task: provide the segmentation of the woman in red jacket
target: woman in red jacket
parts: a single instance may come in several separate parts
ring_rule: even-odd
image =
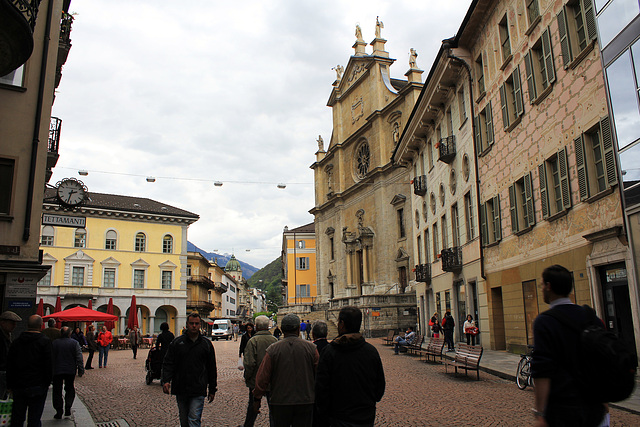
[[[99,357],[99,368],[105,367],[106,369],[107,365],[108,353],[113,337],[110,331],[107,330],[105,326],[102,326],[101,331],[98,335],[97,341],[98,345]],[[104,364],[102,363],[104,358]]]

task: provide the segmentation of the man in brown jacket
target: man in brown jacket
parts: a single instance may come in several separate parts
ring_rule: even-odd
[[[299,337],[300,320],[298,316],[291,314],[287,314],[282,321],[281,327],[285,338],[268,347],[257,374],[254,392],[254,411],[259,412],[261,398],[271,386],[270,411],[274,426],[311,426],[313,418],[315,375],[319,359],[319,354],[314,344]]]
[[[266,353],[267,348],[272,344],[278,341],[269,331],[269,318],[262,314],[255,319],[256,334],[248,341],[244,351],[244,373],[245,383],[249,390],[249,401],[245,420],[244,427],[253,427],[258,413],[253,410],[254,392],[257,372]],[[269,402],[270,395],[267,391],[267,402]]]

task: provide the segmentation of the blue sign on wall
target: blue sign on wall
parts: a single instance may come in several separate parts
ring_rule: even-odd
[[[9,301],[8,307],[11,308],[32,308],[33,306],[33,302],[29,301]]]

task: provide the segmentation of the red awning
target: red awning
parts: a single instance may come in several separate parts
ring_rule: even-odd
[[[78,306],[73,308],[51,314],[42,318],[46,320],[52,318],[60,322],[63,321],[114,321],[118,319],[117,316],[108,314]]]

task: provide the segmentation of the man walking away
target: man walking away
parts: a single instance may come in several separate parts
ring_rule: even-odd
[[[12,333],[18,322],[22,320],[17,314],[11,311],[5,311],[0,316],[0,399],[3,400],[6,398],[7,390],[7,381],[6,379],[7,363],[8,354],[12,339]]]
[[[142,336],[138,327],[135,326],[130,330],[129,335],[130,345],[133,352],[133,359],[136,359],[138,347],[142,344]]]
[[[533,328],[535,345],[531,365],[531,371],[535,384],[535,403],[534,414],[536,418],[535,426],[598,426],[603,418],[606,410],[603,404],[595,402],[583,393],[584,387],[581,383],[585,378],[576,378],[572,371],[579,363],[581,355],[578,351],[580,344],[580,334],[548,313],[554,311],[564,318],[569,318],[581,325],[590,325],[589,314],[583,307],[573,304],[568,296],[572,289],[573,283],[571,272],[558,264],[545,268],[542,274],[542,288],[544,302],[550,305],[550,310],[541,314],[535,319]]]
[[[453,337],[454,335],[455,322],[453,317],[449,309],[445,314],[442,322],[444,333],[445,342],[448,347],[448,351],[455,351],[455,346]]]
[[[70,337],[70,328],[65,326],[61,328],[61,338],[56,340],[52,343],[53,363],[54,368],[53,375],[53,389],[52,394],[53,406],[56,411],[54,419],[61,419],[63,414],[63,404],[62,387],[64,382],[65,395],[64,400],[64,416],[71,416],[71,409],[75,396],[74,380],[77,373],[80,378],[85,372],[84,368],[81,348],[78,342]]]
[[[97,350],[97,346],[95,329],[94,325],[89,325],[88,330],[86,335],[87,345],[89,353],[85,366],[85,369],[95,369],[91,366],[92,364],[93,356],[95,351]]]
[[[57,321],[53,319],[49,319],[47,322],[48,327],[41,331],[46,336],[52,341],[53,341],[60,338],[61,336],[61,331],[60,329],[55,327]]]
[[[319,363],[316,384],[316,398],[317,416],[314,420],[314,425],[349,426],[374,426],[376,405],[384,395],[385,387],[385,379],[383,367],[379,354],[374,346],[366,342],[359,330],[362,322],[362,312],[355,306],[341,308],[338,319],[338,331],[340,335],[331,342],[322,352]]]
[[[245,348],[244,355],[244,373],[245,383],[249,390],[249,399],[244,427],[253,427],[258,414],[253,409],[255,383],[256,375],[268,347],[273,343],[278,341],[269,331],[269,317],[262,315],[255,318],[256,333],[248,342]],[[267,403],[271,397],[267,391]]]
[[[201,318],[196,311],[187,316],[187,332],[171,342],[164,360],[162,370],[163,393],[175,395],[179,411],[180,427],[200,427],[205,395],[209,403],[213,402],[217,388],[217,374],[215,352],[213,344],[200,333]]]
[[[31,315],[27,322],[28,330],[19,335],[13,342],[9,350],[7,368],[7,387],[12,392],[14,401],[12,411],[12,426],[22,426],[26,418],[28,426],[39,426],[44,407],[49,386],[52,380],[52,345],[50,340],[40,332],[42,328],[42,318],[38,315]]]
[[[320,355],[322,351],[329,343],[327,339],[328,328],[326,322],[322,320],[315,320],[311,328],[313,337],[313,343],[317,346],[318,351]]]
[[[297,426],[304,427],[312,425],[313,415],[315,374],[319,357],[316,347],[310,342],[300,338],[300,328],[301,322],[298,316],[291,314],[286,314],[282,320],[281,327],[284,334],[284,338],[268,347],[256,377],[256,387],[254,391],[254,411],[259,412],[262,397],[271,387],[270,410],[273,425],[279,427]]]

